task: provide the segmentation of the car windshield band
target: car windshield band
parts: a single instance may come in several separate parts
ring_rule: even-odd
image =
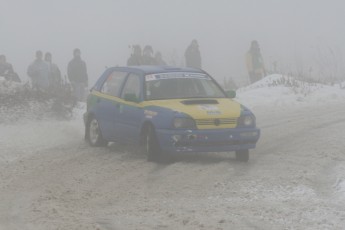
[[[147,81],[151,81],[165,79],[171,79],[176,78],[174,79],[182,78],[186,79],[187,78],[191,78],[204,79],[211,80],[210,77],[205,74],[200,73],[200,74],[180,72],[172,73],[166,73],[154,74],[146,75],[145,80]]]

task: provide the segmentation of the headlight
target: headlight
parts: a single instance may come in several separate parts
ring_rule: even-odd
[[[255,126],[255,117],[252,115],[244,115],[240,117],[239,117],[238,121],[238,125],[241,126]]]
[[[179,129],[195,129],[196,127],[195,122],[192,118],[182,117],[178,118],[174,118],[173,125],[174,128]]]

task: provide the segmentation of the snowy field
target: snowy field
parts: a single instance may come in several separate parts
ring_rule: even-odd
[[[209,154],[178,156],[173,163],[165,165],[147,162],[144,156],[129,147],[113,144],[106,148],[90,148],[83,140],[83,126],[82,115],[86,105],[79,105],[72,120],[59,120],[32,116],[33,112],[16,110],[16,113],[23,113],[25,118],[12,122],[0,123],[0,230],[32,229],[36,230],[59,229],[95,229],[99,230],[122,229],[311,229],[345,229],[345,123],[345,82],[331,86],[302,82],[278,75],[272,75],[254,84],[238,90],[236,99],[252,110],[257,118],[257,124],[261,129],[262,135],[255,150],[251,150],[249,163],[236,162],[233,154]],[[0,111],[2,120],[11,121],[14,112]]]

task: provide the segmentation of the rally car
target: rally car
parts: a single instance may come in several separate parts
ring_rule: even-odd
[[[133,66],[129,67],[110,67],[100,77],[91,89],[87,99],[87,110],[84,115],[85,131],[85,139],[93,146],[104,146],[111,142],[119,142],[139,145],[149,160],[154,161],[168,157],[175,153],[228,152],[235,151],[237,161],[249,161],[249,149],[254,149],[261,133],[256,126],[256,118],[251,111],[233,99],[236,95],[235,91],[224,91],[220,85],[208,74],[202,70],[191,68],[181,68],[165,66]]]

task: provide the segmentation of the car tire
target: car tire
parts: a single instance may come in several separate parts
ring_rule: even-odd
[[[143,140],[143,145],[144,151],[146,155],[148,161],[151,161],[156,162],[160,161],[163,155],[160,148],[155,132],[154,127],[150,126],[147,126],[145,133],[144,131]]]
[[[240,150],[236,151],[236,160],[239,161],[244,162],[248,162],[249,160],[249,151],[248,149],[246,150]]]
[[[104,140],[102,136],[98,121],[94,118],[91,118],[87,124],[86,131],[85,129],[86,134],[86,138],[90,145],[93,146],[106,146],[108,145],[108,141]]]

